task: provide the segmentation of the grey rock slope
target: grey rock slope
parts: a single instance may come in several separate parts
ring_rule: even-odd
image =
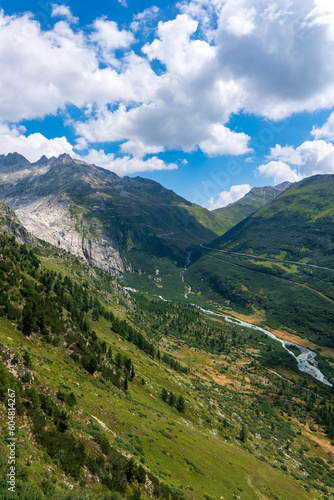
[[[10,207],[1,201],[0,202],[0,231],[1,231],[15,238],[17,242],[22,244],[27,243],[34,244],[38,242],[26,229],[20,222],[15,213]]]

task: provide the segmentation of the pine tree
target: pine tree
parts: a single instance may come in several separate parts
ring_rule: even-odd
[[[175,406],[178,411],[182,413],[185,411],[185,400],[183,396],[181,395],[180,395],[176,402]]]
[[[168,393],[166,389],[164,388],[163,387],[161,395],[161,399],[165,402],[167,402],[168,397]]]
[[[168,396],[168,403],[170,406],[174,406],[175,404],[175,396],[173,392],[171,391]]]
[[[244,443],[246,442],[247,438],[247,430],[245,425],[243,424],[239,434],[239,439]]]

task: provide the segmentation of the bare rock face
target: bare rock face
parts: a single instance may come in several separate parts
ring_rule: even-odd
[[[27,243],[31,244],[35,242],[35,239],[20,222],[15,213],[9,206],[4,203],[0,201],[0,230],[5,233],[9,235],[14,237],[18,243],[22,244]]]
[[[13,235],[14,219],[21,230],[16,229],[16,237],[19,242],[29,241],[29,232],[34,236],[84,259],[91,265],[98,267],[114,275],[121,273],[123,269],[122,260],[114,242],[97,220],[91,220],[89,228],[83,216],[84,212],[70,198],[69,193],[75,191],[79,185],[85,183],[89,186],[98,184],[93,175],[89,176],[82,168],[87,166],[84,162],[75,161],[67,155],[49,159],[42,157],[38,162],[31,164],[22,156],[15,153],[5,156],[0,156],[0,166],[1,198],[13,208],[15,212],[3,203],[0,209],[9,211],[6,218],[9,220],[9,212],[12,220],[10,227],[3,222],[3,230]]]
[[[49,197],[27,204],[23,207],[16,210],[17,217],[25,228],[37,237],[55,246],[63,249],[85,260],[91,265],[98,267],[113,275],[117,275],[123,271],[123,263],[118,251],[110,237],[104,233],[101,227],[95,222],[96,227],[94,236],[87,231],[84,231],[84,226],[80,214],[73,215],[70,201],[63,196]]]

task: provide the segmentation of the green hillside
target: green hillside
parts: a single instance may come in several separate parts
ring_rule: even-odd
[[[315,264],[330,267],[334,261],[334,255],[332,247],[334,210],[334,176],[328,175],[318,175],[306,179],[291,186],[272,202],[256,212],[211,244],[215,248],[263,256],[277,257],[297,261],[301,260]]]
[[[253,188],[241,199],[225,207],[214,210],[211,212],[225,224],[226,231],[231,228],[256,211],[266,205],[286,189],[289,187],[290,183],[285,182],[274,187],[273,186],[257,187]]]
[[[180,498],[209,500],[230,499],[314,499],[334,492],[333,462],[326,450],[334,436],[332,394],[327,388],[297,370],[294,359],[275,342],[263,334],[227,323],[220,318],[209,317],[189,305],[150,300],[139,294],[128,295],[108,273],[90,267],[68,253],[45,244],[34,247],[17,244],[11,236],[0,234],[0,380],[0,418],[2,431],[0,441],[0,497],[6,499],[107,499],[111,500],[153,498],[176,500]],[[16,424],[16,496],[8,492],[6,483],[8,444],[7,410],[13,406],[7,389],[15,391]]]
[[[197,260],[187,271],[187,281],[192,284],[194,291],[201,290],[207,297],[211,293],[215,299],[223,303],[227,301],[235,308],[249,313],[256,312],[271,326],[277,328],[283,326],[309,338],[322,345],[334,346],[334,315],[333,311],[334,297],[334,255],[333,251],[334,187],[334,175],[311,177],[291,186],[270,203],[241,222],[219,238],[201,247],[197,253]]]

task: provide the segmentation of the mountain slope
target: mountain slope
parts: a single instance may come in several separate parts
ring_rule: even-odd
[[[0,157],[0,198],[11,206],[24,226],[36,236],[86,259],[89,263],[102,268],[113,274],[136,268],[136,251],[143,252],[148,256],[167,257],[177,261],[184,261],[186,248],[222,233],[220,221],[207,210],[192,204],[156,182],[138,177],[134,178],[125,177],[121,178],[111,172],[64,155],[48,160],[45,156],[32,165],[24,157],[15,154]]]
[[[254,312],[269,325],[276,328],[285,327],[322,345],[334,347],[334,270],[334,175],[317,175],[292,185],[266,206],[260,209],[211,243],[204,244],[197,254],[197,259],[187,270],[186,281],[191,284],[194,292],[200,291],[206,296],[245,312]]]
[[[14,237],[19,243],[34,243],[35,239],[23,226],[20,222],[15,213],[10,207],[1,201],[0,202],[0,223],[1,231],[9,235]]]
[[[115,500],[147,498],[166,500],[204,500],[239,497],[251,500],[279,498],[282,489],[286,499],[311,500],[326,492],[333,494],[334,484],[330,458],[326,450],[333,438],[333,397],[326,387],[320,386],[293,371],[294,363],[271,339],[261,334],[205,315],[194,308],[160,301],[152,302],[136,294],[131,301],[113,287],[114,279],[102,271],[96,272],[73,257],[48,245],[37,247],[34,252],[0,233],[0,278],[6,293],[0,293],[0,421],[3,431],[7,430],[9,400],[8,389],[15,390],[17,452],[16,485],[18,498],[29,500],[48,498],[81,500]],[[8,442],[4,431],[0,437],[0,497],[8,500],[14,496],[7,491]],[[285,362],[284,372],[277,364],[277,358]],[[308,429],[317,425],[314,436]]]
[[[301,181],[291,186],[269,204],[260,209],[209,245],[219,249],[274,257],[284,255],[284,259],[310,261],[316,265],[334,266],[334,175],[317,175]]]
[[[250,190],[243,198],[225,207],[211,211],[214,215],[220,218],[224,221],[227,230],[234,226],[241,221],[253,213],[267,204],[275,198],[292,184],[288,182],[284,182],[276,186],[255,187]]]

